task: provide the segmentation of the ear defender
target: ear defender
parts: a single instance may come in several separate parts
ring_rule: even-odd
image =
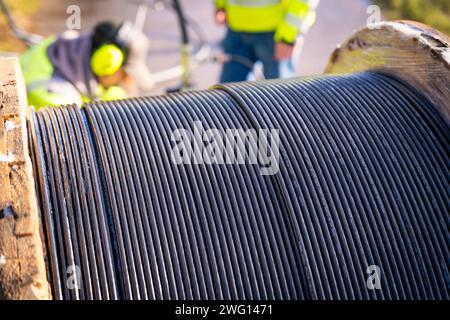
[[[124,61],[124,54],[122,50],[118,46],[114,44],[105,44],[96,49],[91,58],[91,67],[94,74],[98,76],[107,76],[112,75],[118,71],[121,68]]]

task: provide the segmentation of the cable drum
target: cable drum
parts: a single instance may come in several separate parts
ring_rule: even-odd
[[[450,197],[450,132],[448,125],[430,101],[410,86],[386,74],[367,72],[358,74],[220,85],[208,91],[182,93],[164,96],[87,104],[82,109],[72,106],[46,109],[33,114],[30,123],[31,150],[45,237],[48,270],[53,296],[57,299],[383,299],[449,299],[450,293]],[[272,135],[266,140],[269,154],[280,153],[275,174],[261,175],[262,163],[206,163],[201,143],[211,142],[211,136],[196,138],[200,126],[203,132],[213,128],[219,136],[232,128],[254,133],[279,131],[279,144]],[[191,163],[174,161],[174,134],[181,130],[192,149]],[[235,151],[245,154],[260,147],[260,140],[236,135]]]

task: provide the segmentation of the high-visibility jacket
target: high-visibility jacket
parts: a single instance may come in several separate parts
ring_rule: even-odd
[[[263,32],[275,32],[275,40],[279,42],[294,43],[299,33],[305,32],[315,21],[316,17],[315,10],[318,4],[319,0],[215,0],[217,10],[225,10],[227,14],[227,22],[230,29],[237,32],[248,32],[252,33]]]
[[[105,88],[98,83],[95,87],[94,97],[90,97],[80,91],[71,83],[66,79],[54,76],[54,67],[47,53],[48,48],[56,41],[56,37],[49,37],[25,52],[20,57],[20,63],[27,89],[28,105],[33,106],[37,109],[48,106],[54,106],[72,104],[80,104],[91,101],[92,98],[106,101],[127,98],[127,93],[122,88],[115,86]]]

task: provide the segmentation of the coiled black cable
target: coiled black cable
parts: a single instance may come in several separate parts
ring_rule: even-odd
[[[48,271],[54,298],[62,299],[450,299],[450,162],[450,131],[448,125],[427,98],[406,84],[388,75],[372,72],[350,75],[219,85],[212,90],[89,104],[82,108],[62,107],[43,110],[33,114],[30,124],[31,150],[46,242]],[[261,175],[261,164],[249,163],[175,163],[173,159],[174,131],[183,129],[194,138],[196,125],[206,129],[279,130],[279,171],[272,175]],[[236,135],[236,150],[244,154],[259,146],[259,141]],[[381,288],[372,290],[368,284],[370,265],[379,267]],[[193,160],[201,160],[200,145],[212,137],[192,139]]]

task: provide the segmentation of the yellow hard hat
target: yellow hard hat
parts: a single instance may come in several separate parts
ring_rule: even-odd
[[[113,74],[117,72],[121,68],[124,61],[124,54],[122,50],[118,46],[114,44],[106,44],[99,47],[93,54],[91,58],[91,67],[94,74],[98,76],[108,76]]]

